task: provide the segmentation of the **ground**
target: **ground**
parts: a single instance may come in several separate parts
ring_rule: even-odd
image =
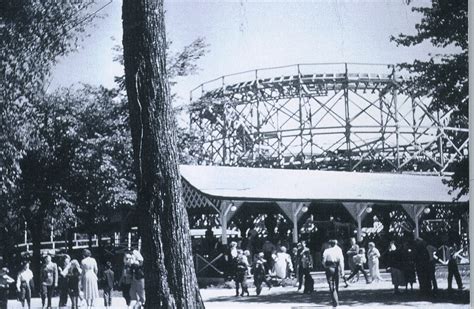
[[[390,281],[379,282],[368,285],[361,281],[346,288],[340,287],[340,308],[428,308],[432,309],[469,308],[469,290],[455,291],[451,294],[446,291],[447,285],[446,280],[437,280],[440,290],[438,296],[434,298],[420,298],[416,283],[413,291],[409,291],[400,295],[394,295]],[[312,295],[306,295],[296,291],[296,287],[274,287],[270,290],[265,286],[261,295],[256,297],[254,288],[250,289],[250,297],[235,297],[235,291],[227,288],[209,288],[200,290],[207,309],[232,309],[236,308],[281,309],[326,308],[330,307],[330,300],[327,285],[321,280],[316,280],[315,291]],[[124,300],[117,295],[113,300],[113,308],[126,308]],[[18,301],[10,300],[8,308],[21,308]],[[41,302],[37,298],[33,300],[33,308],[41,308]],[[96,302],[96,308],[103,308],[103,300],[99,298]],[[57,297],[52,300],[55,306],[59,302]],[[465,284],[469,288],[469,283],[466,279]]]

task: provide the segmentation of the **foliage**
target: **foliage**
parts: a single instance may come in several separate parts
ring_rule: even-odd
[[[208,45],[203,37],[199,37],[184,47],[181,51],[172,53],[170,51],[173,42],[167,42],[167,72],[171,87],[177,84],[177,78],[195,74],[199,71],[198,61],[208,53]],[[177,139],[179,155],[179,162],[182,164],[198,164],[202,156],[201,152],[202,148],[198,141],[198,133],[182,127],[178,126],[177,129],[178,138]],[[172,92],[171,96],[174,104],[173,111],[176,117],[180,113],[188,111],[184,106],[176,106],[177,94]],[[120,44],[114,47],[116,54],[114,60],[122,65],[124,64],[123,59],[123,48]],[[115,81],[119,90],[125,92],[125,75],[115,76]]]
[[[116,90],[111,90],[101,87],[93,87],[85,85],[80,89],[71,93],[67,90],[57,93],[57,99],[70,101],[74,107],[77,120],[76,135],[78,140],[74,158],[71,165],[71,177],[68,188],[71,195],[71,199],[75,206],[75,211],[79,217],[79,222],[85,224],[89,233],[100,232],[101,224],[110,222],[113,212],[118,206],[130,206],[134,204],[135,196],[131,168],[131,150],[130,135],[128,127],[128,112],[122,98]]]
[[[399,66],[413,74],[414,78],[407,83],[407,91],[414,96],[425,95],[432,98],[432,102],[429,107],[431,111],[451,112],[450,126],[457,128],[468,128],[468,122],[468,0],[457,1],[441,0],[433,0],[431,7],[413,7],[412,10],[423,15],[421,21],[415,27],[417,33],[412,35],[402,34],[391,38],[397,45],[406,46],[412,46],[427,42],[438,48],[448,48],[455,51],[449,54],[432,55],[428,61],[416,60],[412,63],[403,63]],[[461,189],[460,195],[468,193],[468,172],[467,165],[468,159],[467,157],[455,163],[455,174],[448,184],[452,187]]]
[[[0,35],[3,39],[0,51],[2,85],[0,107],[0,146],[1,160],[0,164],[2,179],[2,193],[6,194],[15,189],[15,180],[20,174],[19,160],[25,153],[25,149],[30,146],[23,125],[29,121],[24,117],[44,93],[46,80],[59,56],[63,56],[75,50],[78,46],[80,35],[85,29],[82,22],[95,18],[87,15],[88,8],[92,6],[93,1],[68,0],[59,2],[55,1],[23,0],[4,0],[0,12]]]
[[[13,212],[9,216],[10,222],[4,227],[11,229],[26,222],[34,242],[40,241],[45,233],[54,230],[57,235],[74,226],[77,221],[79,227],[84,226],[89,234],[104,232],[103,227],[108,226],[117,207],[132,205],[136,199],[131,172],[131,151],[127,111],[120,96],[117,96],[117,91],[84,85],[78,90],[61,89],[36,103],[34,113],[28,114],[31,130],[29,136],[31,145],[20,160],[21,174],[17,182],[18,189],[8,208]]]

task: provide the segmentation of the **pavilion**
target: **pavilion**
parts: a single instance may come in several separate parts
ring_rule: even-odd
[[[468,202],[468,197],[464,196],[454,202],[455,192],[450,193],[450,188],[442,181],[448,177],[416,174],[347,172],[336,171],[304,170],[211,166],[199,166],[181,165],[180,170],[183,182],[183,195],[186,207],[212,207],[217,211],[220,217],[222,233],[222,244],[227,244],[227,225],[235,212],[244,202],[263,203],[273,202],[287,215],[293,226],[293,243],[298,242],[298,220],[307,209],[307,205],[312,202],[340,202],[357,223],[357,238],[361,241],[362,233],[362,221],[373,205],[394,204],[401,205],[407,214],[415,223],[414,237],[419,237],[419,220],[425,209],[433,204],[445,204],[454,205]]]

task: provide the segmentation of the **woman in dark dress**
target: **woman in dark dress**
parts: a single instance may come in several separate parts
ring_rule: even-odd
[[[68,269],[67,278],[67,283],[69,298],[70,296],[72,304],[71,308],[75,309],[79,308],[79,301],[81,273],[82,271],[78,261],[79,260],[73,260],[71,261],[70,266]]]
[[[413,290],[413,285],[416,281],[415,262],[414,250],[413,249],[408,242],[403,243],[402,256],[402,267],[401,269],[403,272],[406,285],[406,291],[408,288],[409,283],[411,287],[411,290]]]
[[[59,300],[59,307],[64,307],[67,305],[68,291],[68,284],[67,282],[68,278],[68,274],[70,266],[70,262],[71,260],[69,255],[65,255],[64,258],[63,262],[61,266],[58,266],[58,274],[59,274],[58,278]]]
[[[403,262],[402,255],[402,251],[395,246],[395,242],[391,241],[388,252],[386,254],[386,261],[387,269],[391,274],[392,283],[394,286],[394,290],[395,294],[399,294],[399,286],[406,286],[405,278],[404,273],[402,270]]]
[[[132,260],[132,255],[129,253],[125,253],[123,262],[124,264],[123,266],[123,270],[119,281],[119,285],[126,303],[127,307],[129,307],[131,303],[130,288],[131,288],[132,278],[132,272],[131,268]]]

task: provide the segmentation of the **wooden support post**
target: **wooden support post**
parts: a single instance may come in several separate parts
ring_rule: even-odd
[[[223,245],[226,245],[227,243],[227,212],[225,211],[221,211],[220,217],[221,225],[221,240]]]
[[[230,220],[232,216],[231,213],[235,212],[242,204],[242,202],[234,202],[226,201],[221,203],[220,215],[221,227],[221,240],[223,245],[225,245],[228,243],[227,230],[227,226],[228,220]]]
[[[371,212],[371,209],[368,208],[374,204],[372,203],[361,203],[347,202],[343,202],[342,204],[351,215],[353,217],[357,224],[357,240],[358,242],[362,241],[362,221],[366,215],[366,214]]]
[[[366,205],[364,205],[358,210],[357,217],[357,241],[360,242],[362,241],[362,220],[365,213],[368,207],[367,203]]]
[[[430,205],[422,204],[423,205],[417,204],[402,204],[402,208],[403,207],[405,211],[414,222],[415,224],[414,236],[415,238],[419,238],[419,221],[423,213],[423,211]]]
[[[416,208],[415,219],[415,238],[419,238],[419,221],[422,214],[425,208],[424,206],[419,206]]]
[[[300,213],[301,213],[304,206],[304,204],[302,203],[292,203],[292,213],[293,229],[292,238],[294,244],[298,243],[298,220]]]

